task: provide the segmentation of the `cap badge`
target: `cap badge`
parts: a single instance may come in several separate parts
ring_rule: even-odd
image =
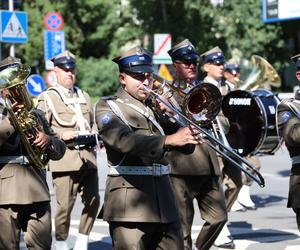
[[[143,55],[143,52],[141,47],[137,47],[136,50],[137,55]]]

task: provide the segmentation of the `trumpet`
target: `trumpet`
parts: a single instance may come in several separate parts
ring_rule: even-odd
[[[207,100],[209,101],[213,99],[214,96],[220,96],[221,100],[221,94],[217,87],[211,84],[207,83],[200,83],[198,88],[193,87],[192,90],[185,94],[181,103],[181,104],[193,106],[194,104],[197,108],[191,110],[194,112],[199,111],[200,114],[192,113],[190,108],[183,106],[181,107],[182,111],[180,111],[172,106],[171,104],[164,100],[160,94],[144,85],[145,92],[146,90],[153,99],[157,100],[162,103],[172,111],[177,114],[180,119],[173,117],[171,117],[182,126],[184,126],[187,124],[191,125],[198,129],[199,131],[206,140],[207,145],[246,174],[251,178],[261,187],[265,187],[265,182],[262,176],[251,163],[243,158],[238,154],[230,147],[221,142],[207,130],[200,126],[207,125],[213,121],[216,117],[220,110],[220,106],[218,107],[214,107],[214,117],[210,116],[205,119],[199,119],[201,120],[194,119],[205,115],[202,113],[207,113],[210,111],[203,110],[211,107],[212,105],[207,104]],[[169,83],[167,81],[163,81],[161,84],[157,83],[155,85],[159,90],[163,87],[169,88],[168,92],[178,91],[174,86],[169,86]],[[195,91],[200,92],[204,89],[205,94],[199,94],[195,100],[191,97],[193,88],[195,88],[194,92]],[[215,87],[219,93],[215,92],[210,96],[208,91],[212,88],[213,92]],[[242,166],[241,163],[242,162],[249,168],[254,171],[252,173]],[[209,98],[205,100],[198,99],[202,96],[205,96]],[[202,85],[209,88],[207,89],[203,88],[199,87]],[[201,103],[196,105],[193,101]],[[218,111],[216,114],[216,109]]]

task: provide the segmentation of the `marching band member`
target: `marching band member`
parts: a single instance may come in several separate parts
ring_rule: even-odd
[[[290,177],[289,191],[287,207],[291,207],[296,215],[296,219],[299,232],[300,230],[300,195],[299,197],[300,189],[300,93],[298,88],[295,94],[294,98],[284,100],[278,105],[277,110],[277,126],[279,135],[283,137],[285,144],[287,148],[292,161],[292,165]],[[291,60],[295,63],[296,69],[296,77],[298,82],[298,86],[300,86],[300,54],[299,54],[292,57]]]
[[[79,144],[73,143],[67,144],[67,149],[65,155],[61,160],[56,162],[50,160],[49,169],[52,172],[53,184],[56,196],[55,232],[56,244],[56,249],[69,249],[66,241],[68,237],[69,233],[71,214],[77,195],[80,194],[84,207],[81,214],[79,228],[79,232],[73,250],[87,250],[88,246],[88,237],[92,229],[94,221],[97,215],[100,202],[98,190],[98,175],[93,141],[95,137],[92,133],[91,129],[93,124],[93,110],[90,98],[87,93],[74,86],[76,77],[76,65],[75,56],[68,51],[65,51],[51,59],[54,64],[54,70],[58,84],[54,87],[50,88],[39,97],[38,107],[43,110],[50,125],[57,134],[66,142],[75,141],[82,136],[86,136],[92,141]]]
[[[5,105],[1,102],[0,107],[1,120],[0,118],[0,147],[1,145],[0,157],[0,249],[19,249],[21,229],[24,233],[24,240],[28,249],[50,250],[52,241],[51,228],[51,218],[50,195],[46,179],[45,170],[40,166],[36,166],[30,159],[28,150],[21,138],[23,132],[18,131]],[[65,150],[65,145],[51,129],[42,113],[38,112],[38,117],[41,121],[44,132],[38,130],[35,140],[32,142],[38,151],[44,152],[49,158],[56,161],[63,157]],[[20,59],[9,57],[0,62],[0,72],[8,69],[13,66],[21,65]],[[24,108],[24,104],[15,100],[12,104],[12,108],[14,112],[19,111]],[[3,98],[11,91],[7,88],[2,90]],[[1,83],[6,82],[8,80],[0,76]],[[12,82],[16,79],[10,79]],[[21,96],[25,93],[19,93]],[[21,126],[25,124],[18,124]]]
[[[203,70],[208,74],[202,81],[210,83],[218,87],[220,91],[223,96],[227,94],[229,90],[228,86],[225,82],[223,78],[224,72],[225,59],[224,55],[222,51],[219,47],[214,47],[200,56],[203,62]],[[235,201],[242,186],[242,178],[241,171],[234,166],[228,161],[218,156],[221,170],[223,178],[223,182],[226,187],[225,192],[225,198],[227,211],[230,211],[231,207]],[[216,246],[224,248],[236,248],[228,229],[227,224],[226,223],[221,232],[215,242]],[[229,130],[229,122],[222,113],[222,110],[217,118],[221,122],[217,125],[223,130],[225,135]]]
[[[227,215],[225,203],[225,199],[220,178],[220,169],[215,151],[209,147],[205,142],[196,146],[194,150],[188,154],[179,149],[170,152],[171,179],[179,208],[180,218],[183,231],[184,241],[184,249],[192,249],[192,236],[191,231],[194,215],[194,207],[193,202],[196,198],[201,215],[205,222],[196,240],[195,244],[196,248],[203,250],[208,249],[212,246],[227,219]],[[198,73],[198,67],[199,55],[190,41],[186,39],[171,48],[168,52],[172,59],[173,63],[173,67],[175,75],[174,84],[181,81],[192,87],[201,83],[197,81]],[[167,134],[172,133],[178,129],[178,124],[169,122],[164,125]],[[175,99],[171,101],[173,105],[181,110],[179,104],[180,100]]]
[[[109,229],[112,240],[113,249],[183,249],[183,237],[176,202],[169,178],[169,168],[165,156],[173,147],[199,143],[198,132],[190,127],[183,127],[173,134],[165,136],[162,128],[156,120],[153,113],[148,104],[149,92],[145,88],[152,89],[153,81],[152,74],[153,70],[152,63],[152,55],[140,46],[136,46],[112,60],[119,65],[119,80],[121,87],[114,97],[102,97],[96,106],[96,122],[105,146],[110,169],[107,178],[102,218],[109,223]]]

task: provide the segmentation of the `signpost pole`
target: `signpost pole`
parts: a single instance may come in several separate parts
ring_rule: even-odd
[[[12,44],[10,46],[10,56],[15,57],[15,46],[16,45]],[[9,11],[13,11],[14,9],[14,4],[13,0],[9,0]]]

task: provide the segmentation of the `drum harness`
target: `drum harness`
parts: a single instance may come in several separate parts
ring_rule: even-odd
[[[75,114],[72,118],[71,122],[66,121],[60,118],[50,97],[48,93],[46,91],[44,94],[46,105],[45,105],[47,110],[48,106],[50,110],[51,110],[53,115],[59,124],[63,126],[69,127],[73,127],[77,124],[79,128],[79,136],[84,135],[91,135],[93,138],[94,136],[90,133],[91,129],[91,127],[89,123],[83,116],[80,104],[84,104],[87,103],[84,97],[83,93],[79,88],[75,87],[74,88],[77,94],[78,94],[78,98],[67,98],[65,94],[62,89],[58,86],[56,87],[52,87],[47,90],[48,91],[56,92],[60,97],[61,99]],[[85,145],[77,145],[76,144],[75,149],[79,149],[85,147]],[[47,118],[49,121],[49,114],[46,109]],[[96,133],[94,137],[97,137]]]
[[[127,154],[125,154],[122,158],[120,162],[116,166],[108,165],[110,169],[109,175],[113,176],[126,175],[143,175],[160,176],[169,174],[169,165],[163,165],[155,163],[151,166],[121,166],[125,159]],[[118,98],[115,101],[121,104],[124,104],[141,114],[147,119],[152,122],[153,125],[159,130],[162,135],[165,135],[162,128],[155,119],[155,118],[151,116],[148,112],[143,110],[135,105],[125,102]],[[131,129],[129,123],[122,112],[117,104],[112,100],[105,100],[113,112]]]

